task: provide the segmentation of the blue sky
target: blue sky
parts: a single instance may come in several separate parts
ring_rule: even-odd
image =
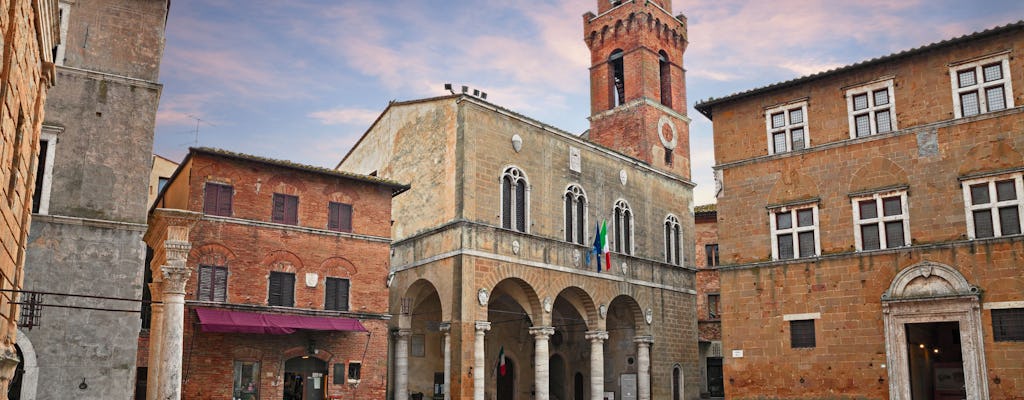
[[[178,161],[196,141],[195,131],[198,121],[198,144],[332,168],[391,100],[408,100],[445,94],[444,82],[486,90],[490,101],[570,132],[581,133],[589,127],[589,53],[582,39],[582,13],[596,10],[597,0],[476,1],[306,0],[173,0],[166,31],[167,37],[160,79],[164,86],[157,122],[154,152]],[[696,204],[713,203],[713,150],[711,123],[691,108],[698,101],[797,77],[1023,19],[1024,2],[987,0],[972,1],[925,0],[797,1],[674,0],[673,13],[687,15],[690,43],[684,57],[691,124],[691,152]]]

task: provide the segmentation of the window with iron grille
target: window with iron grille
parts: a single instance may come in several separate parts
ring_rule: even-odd
[[[719,248],[718,244],[706,244],[705,248],[707,267],[714,267],[719,265]]]
[[[297,225],[298,205],[298,197],[284,194],[274,193],[273,199],[272,222],[282,224]]]
[[[348,380],[351,382],[358,382],[361,378],[361,362],[350,361],[348,365]]]
[[[328,219],[328,230],[343,232],[352,232],[352,205],[343,203],[333,202],[329,202]]]
[[[992,318],[994,341],[1024,341],[1024,308],[1010,308],[1006,309],[991,309]]]
[[[846,94],[850,126],[850,132],[851,138],[860,137],[897,130],[894,100],[893,79],[873,83],[847,90]]]
[[[997,176],[975,179],[962,182],[969,237],[973,239],[1005,236],[1021,234],[1021,228],[1024,223],[1024,180],[1024,173],[1014,173]]]
[[[972,62],[956,65],[950,68],[950,73],[954,104],[954,113],[957,118],[967,117],[1014,107],[1009,67],[1009,58],[1008,53]]]
[[[232,203],[233,187],[229,185],[210,182],[205,183],[204,198],[204,214],[230,217],[232,214]]]
[[[665,251],[666,263],[677,265],[682,265],[684,259],[681,238],[681,226],[677,217],[671,214],[666,217],[664,224],[665,242]]]
[[[586,223],[587,203],[586,196],[582,188],[577,185],[570,185],[567,189],[564,198],[565,241],[581,244],[585,244],[586,238]]]
[[[769,216],[772,233],[772,245],[773,259],[777,260],[808,257],[813,257],[819,254],[818,212],[816,204],[791,207],[783,207],[771,210]]]
[[[816,343],[814,323],[814,319],[810,319],[806,320],[794,320],[790,321],[791,347],[794,348],[812,348],[816,347]]]
[[[502,204],[502,228],[509,229],[527,233],[528,223],[527,213],[528,199],[527,181],[525,174],[519,169],[515,167],[509,167],[504,172],[502,176],[502,194],[501,198]]]
[[[326,279],[325,288],[325,310],[345,311],[349,311],[349,293],[350,283],[349,279],[337,278],[329,278]]]
[[[198,269],[199,275],[198,279],[197,300],[203,301],[226,302],[226,289],[228,272],[227,267],[221,266],[200,265]]]
[[[614,251],[624,254],[632,255],[632,221],[633,223],[632,213],[628,203],[623,200],[619,200],[614,204],[613,217],[613,239]]]
[[[269,277],[268,294],[268,305],[274,306],[294,307],[294,302],[295,274],[291,273],[277,272],[271,272]]]
[[[909,229],[909,219],[907,203],[907,196],[905,191],[895,191],[852,198],[853,213],[855,225],[855,238],[857,251],[885,249],[906,246],[910,244]]]
[[[789,104],[767,110],[765,114],[768,137],[768,144],[769,154],[775,154],[804,149],[809,146],[809,138],[807,128],[807,101]]]

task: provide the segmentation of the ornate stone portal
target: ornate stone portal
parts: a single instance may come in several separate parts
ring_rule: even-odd
[[[984,375],[985,367],[979,295],[979,289],[973,286],[956,270],[948,266],[928,261],[924,261],[902,270],[894,279],[890,287],[882,296],[890,399],[897,400],[911,400],[911,380],[908,362],[906,324],[945,322],[958,322],[966,392],[969,400],[988,399],[988,386]]]

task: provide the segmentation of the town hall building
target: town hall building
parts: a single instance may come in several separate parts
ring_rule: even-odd
[[[669,1],[599,1],[595,13],[584,13],[584,39],[591,52],[591,130],[581,135],[565,132],[477,97],[463,94],[391,103],[336,168],[410,184],[409,192],[394,199],[390,275],[392,346],[388,398],[482,399],[693,399],[699,397],[699,382],[692,190],[683,54],[687,44],[686,17],[672,14]],[[599,230],[606,231],[609,255],[589,254]]]

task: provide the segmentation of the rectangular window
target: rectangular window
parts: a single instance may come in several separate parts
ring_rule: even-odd
[[[968,117],[980,114],[1002,110],[1014,107],[1009,67],[1009,57],[1007,53],[975,61],[956,65],[950,68],[950,74],[954,106],[954,113],[956,118]]]
[[[334,363],[333,366],[333,376],[332,380],[333,384],[338,385],[346,383],[347,373],[346,375],[345,363]]]
[[[53,173],[53,168],[57,143],[57,133],[60,131],[48,126],[43,126],[40,136],[39,147],[39,154],[36,163],[36,173],[35,188],[33,194],[32,212],[39,214],[49,214],[48,208],[50,199]]]
[[[871,194],[870,195],[851,198],[853,210],[855,243],[858,251],[885,249],[906,246],[910,244],[909,231],[909,216],[907,204],[907,193],[903,190]]]
[[[896,130],[893,80],[889,79],[852,88],[846,91],[847,104],[850,123],[850,134],[851,138],[870,136],[874,134],[884,133]]]
[[[348,311],[349,309],[349,293],[350,283],[349,279],[337,278],[330,278],[330,277],[326,279],[325,310]]]
[[[803,149],[809,146],[809,141],[807,137],[807,125],[805,116],[807,111],[807,101],[792,103],[766,110],[765,114],[768,138],[769,154],[775,154]]]
[[[352,205],[343,203],[331,202],[329,203],[328,230],[343,232],[352,232]]]
[[[1021,233],[1021,228],[1024,223],[1024,173],[1015,173],[998,176],[975,179],[962,182],[969,237],[973,239],[1017,235]]]
[[[361,378],[361,362],[355,361],[350,361],[348,365],[348,378],[349,382],[358,382]]]
[[[234,361],[233,398],[259,400],[259,383],[260,363],[255,361]]]
[[[158,177],[158,182],[157,193],[161,192],[166,185],[169,181],[169,177]]]
[[[205,184],[204,197],[204,214],[230,217],[232,214],[232,203],[233,187],[230,185],[208,182]]]
[[[714,267],[719,265],[719,251],[718,244],[705,244],[706,259],[707,258],[706,262],[708,267]]]
[[[816,347],[816,339],[813,319],[808,319],[806,320],[791,320],[790,323],[791,345],[792,348],[812,348]]]
[[[720,294],[708,294],[707,297],[708,307],[708,311],[709,319],[720,319]]]
[[[297,219],[298,197],[284,194],[274,193],[273,198],[272,222],[277,223],[293,225],[297,225]]]
[[[1009,308],[1007,309],[995,309],[991,310],[992,318],[994,341],[1024,341],[1024,308]]]
[[[770,222],[772,234],[772,241],[773,259],[779,260],[800,257],[813,257],[819,254],[818,212],[816,204],[807,204],[794,207],[786,207],[770,210]]]
[[[271,272],[269,277],[268,300],[268,305],[274,306],[294,307],[294,302],[295,274],[291,273],[277,272]]]
[[[198,269],[199,271],[197,295],[197,300],[203,301],[226,302],[227,268],[222,266],[214,266],[200,265]]]

